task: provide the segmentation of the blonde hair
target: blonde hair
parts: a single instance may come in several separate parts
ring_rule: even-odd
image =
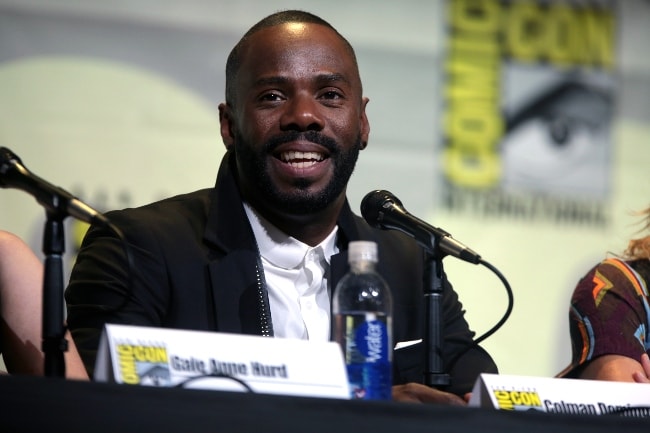
[[[638,239],[633,239],[629,241],[627,249],[624,252],[624,256],[626,260],[650,259],[650,234],[646,236]],[[647,208],[637,213],[637,215],[646,217],[641,221],[645,221],[643,228],[639,231],[650,230],[650,207]]]

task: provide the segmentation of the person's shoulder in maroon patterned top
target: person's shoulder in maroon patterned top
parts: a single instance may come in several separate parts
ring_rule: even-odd
[[[650,234],[642,238],[631,240],[622,257],[606,259],[592,268],[578,283],[572,295],[569,317],[572,351],[572,362],[558,377],[636,382],[650,382],[650,338],[648,334],[650,327],[650,306],[649,299],[650,271]],[[645,218],[645,230],[650,230],[650,207],[641,213]]]

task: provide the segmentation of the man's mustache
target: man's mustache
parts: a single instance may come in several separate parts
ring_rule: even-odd
[[[299,131],[288,131],[276,135],[270,138],[265,144],[265,149],[268,153],[272,153],[279,146],[285,143],[293,141],[308,141],[319,145],[327,149],[332,154],[339,153],[339,146],[335,140],[317,131],[307,131],[303,132]]]

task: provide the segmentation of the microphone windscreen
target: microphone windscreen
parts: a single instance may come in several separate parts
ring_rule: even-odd
[[[375,190],[368,193],[363,199],[361,203],[361,214],[368,224],[376,228],[382,228],[380,220],[382,219],[380,215],[383,211],[386,203],[394,203],[401,206],[401,202],[391,193],[385,190]]]
[[[9,176],[11,173],[11,168],[14,166],[10,165],[13,161],[21,163],[20,159],[9,149],[5,147],[0,147],[0,187],[8,187],[5,181],[5,176]]]

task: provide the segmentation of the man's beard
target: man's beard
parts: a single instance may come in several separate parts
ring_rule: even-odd
[[[315,131],[299,132],[293,130],[277,135],[268,140],[261,149],[257,151],[248,143],[243,140],[239,136],[235,137],[235,149],[239,168],[250,181],[251,185],[257,189],[260,196],[265,197],[268,201],[273,203],[277,209],[284,212],[304,215],[321,211],[337,199],[345,188],[353,172],[362,146],[360,133],[351,148],[346,151],[341,150],[336,141]],[[334,169],[333,175],[327,185],[321,191],[309,192],[311,182],[304,179],[296,179],[293,186],[296,188],[290,193],[281,192],[274,184],[269,174],[266,160],[276,147],[284,143],[299,140],[305,140],[321,145],[327,149]]]

